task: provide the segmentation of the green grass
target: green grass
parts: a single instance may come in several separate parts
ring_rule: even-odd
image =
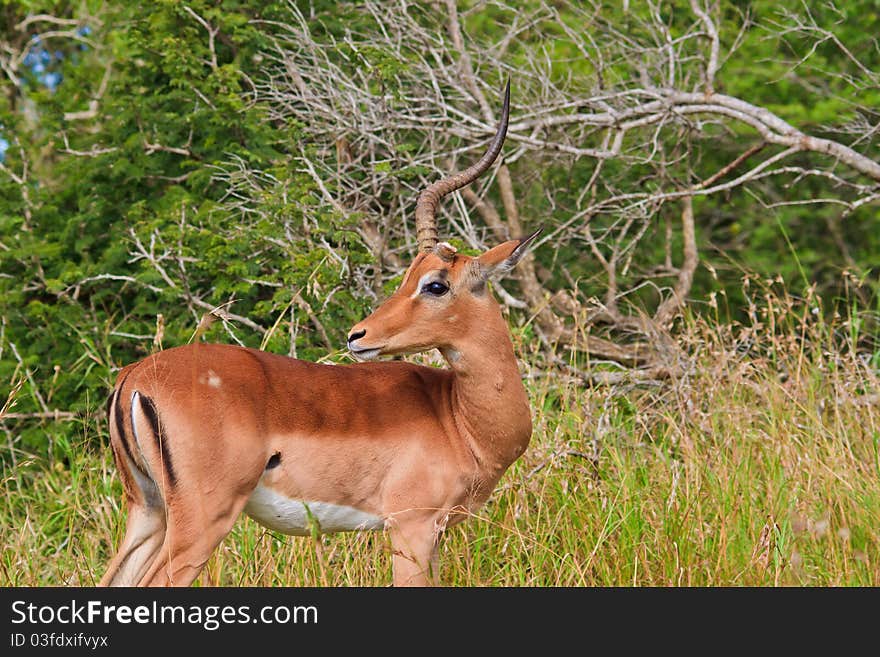
[[[780,314],[752,326],[713,328],[692,319],[681,341],[694,356],[688,376],[656,386],[630,384],[595,386],[535,367],[526,372],[536,420],[533,440],[525,455],[507,473],[487,505],[476,516],[446,532],[441,554],[441,580],[454,586],[695,586],[880,585],[880,390],[876,367],[846,339],[833,350],[828,344],[840,332],[805,315],[786,326]],[[7,453],[2,478],[0,585],[91,585],[99,579],[123,529],[124,510],[102,420],[85,419],[70,444],[60,444],[53,466],[40,457],[17,453],[14,467]],[[389,548],[382,533],[326,535],[318,541],[274,534],[244,516],[213,556],[198,582],[202,585],[280,585],[383,586],[391,582]],[[745,354],[735,348],[746,334],[756,346]]]

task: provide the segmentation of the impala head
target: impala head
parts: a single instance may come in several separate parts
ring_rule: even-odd
[[[469,168],[432,184],[421,193],[415,212],[417,237],[420,252],[409,267],[399,288],[392,296],[367,318],[353,327],[348,338],[349,349],[358,360],[368,360],[378,356],[422,352],[433,348],[452,349],[461,336],[480,331],[480,323],[485,321],[486,311],[497,313],[497,304],[488,288],[487,282],[506,273],[520,260],[541,229],[524,238],[508,241],[476,257],[459,254],[453,246],[438,240],[436,213],[440,200],[446,195],[470,183],[490,167],[500,152],[505,138],[509,116],[509,88],[508,82],[498,129],[483,157]]]

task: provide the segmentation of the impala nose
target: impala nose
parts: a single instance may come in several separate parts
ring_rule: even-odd
[[[348,343],[350,344],[355,341],[361,338],[366,334],[366,330],[362,328],[362,330],[351,333],[348,337]]]

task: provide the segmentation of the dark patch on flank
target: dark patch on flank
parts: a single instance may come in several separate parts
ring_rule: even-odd
[[[265,470],[269,470],[279,466],[281,462],[281,456],[280,452],[276,452],[276,453],[272,455],[269,459],[265,468]]]
[[[139,394],[142,401],[141,405],[149,422],[154,435],[158,442],[161,453],[162,461],[169,480],[173,486],[176,482],[176,474],[172,464],[170,452],[167,443],[167,438],[164,432],[156,406],[152,399],[145,395]]]

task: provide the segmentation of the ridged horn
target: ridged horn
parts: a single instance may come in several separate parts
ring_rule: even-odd
[[[417,239],[420,251],[431,252],[439,241],[436,217],[436,212],[441,199],[448,194],[467,185],[475,180],[491,166],[501,151],[505,138],[509,120],[510,98],[510,81],[508,80],[505,90],[501,116],[496,132],[485,154],[474,164],[460,173],[453,174],[439,181],[433,183],[421,192],[416,206],[415,215]]]

